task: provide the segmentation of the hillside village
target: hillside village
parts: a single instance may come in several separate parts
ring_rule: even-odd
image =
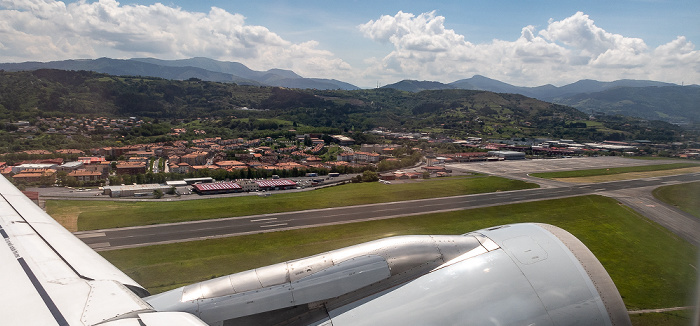
[[[514,140],[484,140],[475,136],[459,140],[443,137],[435,137],[427,133],[394,132],[383,128],[377,128],[368,132],[383,142],[378,144],[356,144],[352,138],[342,135],[310,134],[297,134],[294,139],[274,139],[270,137],[253,139],[210,137],[205,138],[206,131],[193,130],[202,138],[111,147],[98,147],[85,151],[76,149],[30,150],[15,153],[15,157],[32,158],[8,163],[0,159],[0,172],[18,185],[104,186],[108,185],[163,184],[167,181],[206,177],[218,180],[234,180],[301,177],[299,176],[357,173],[364,171],[379,171],[381,179],[390,180],[398,178],[420,178],[422,174],[406,174],[397,170],[422,162],[427,163],[422,167],[426,177],[447,175],[445,167],[433,166],[446,163],[514,159],[529,157],[548,158],[581,155],[630,155],[647,154],[651,150],[674,150],[677,157],[697,158],[700,151],[687,144],[653,144],[644,140],[630,142],[610,141],[599,143],[578,143],[571,140],[526,139]],[[89,118],[40,118],[38,125],[26,126],[20,121],[17,132],[30,132],[27,128],[39,128],[46,133],[63,133],[80,132],[89,135],[99,129],[103,134],[150,124],[134,117],[125,119]],[[172,128],[171,135],[175,136],[188,133],[185,128]]]

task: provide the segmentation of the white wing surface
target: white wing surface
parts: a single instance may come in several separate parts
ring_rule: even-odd
[[[0,297],[0,314],[4,325],[206,325],[193,316],[188,314],[180,314],[177,318],[185,323],[172,322],[173,314],[161,315],[142,299],[148,292],[74,236],[38,207],[2,176],[0,176],[0,234],[2,238],[0,245],[0,271],[3,293]]]

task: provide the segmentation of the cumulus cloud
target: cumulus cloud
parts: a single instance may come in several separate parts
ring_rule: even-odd
[[[0,0],[0,57],[2,62],[18,62],[30,60],[45,61],[75,58],[93,58],[103,56],[117,58],[144,56],[170,59],[200,56],[241,62],[254,69],[287,68],[306,76],[323,77],[337,77],[337,72],[350,71],[350,66],[329,52],[318,48],[318,43],[313,41],[298,43],[288,41],[264,27],[245,24],[245,17],[214,7],[207,13],[191,12],[158,3],[151,5],[122,5],[114,0],[100,0],[96,2],[81,1],[68,4],[53,0]]]
[[[354,67],[313,40],[297,43],[286,40],[266,27],[247,24],[244,16],[215,7],[206,12],[192,12],[159,3],[151,5],[123,5],[115,0],[64,2],[53,0],[0,0],[0,62],[44,61],[104,57],[118,58],[147,57],[174,59],[202,56],[215,59],[240,62],[256,70],[276,68],[291,69],[303,76],[333,78],[349,81],[362,86],[379,81],[385,84],[406,78],[449,82],[479,74],[519,85],[563,84],[586,78],[608,80],[625,78],[650,79],[673,82],[700,83],[700,51],[682,35],[656,48],[650,48],[643,40],[609,32],[600,27],[586,14],[579,12],[559,20],[552,19],[542,27],[524,26],[513,41],[499,40],[478,44],[470,43],[466,37],[446,27],[446,18],[433,12],[414,14],[400,11],[394,15],[385,15],[356,27],[370,41],[389,45],[392,49],[382,57],[361,58],[365,66],[361,68]]]
[[[559,21],[551,19],[545,28],[538,31],[533,25],[522,28],[519,38],[514,41],[494,40],[490,43],[473,44],[454,31],[445,27],[445,18],[432,12],[415,15],[399,11],[395,16],[384,16],[358,26],[363,35],[372,40],[393,45],[393,51],[384,57],[368,60],[372,65],[364,72],[368,76],[381,76],[382,72],[390,74],[391,78],[407,78],[437,80],[448,82],[478,74],[516,84],[533,86],[548,83],[563,84],[586,78],[602,80],[611,80],[624,78],[653,79],[673,82],[690,81],[700,82],[700,51],[694,50],[694,45],[682,37],[650,50],[643,40],[609,32],[597,26],[589,16],[580,12]]]

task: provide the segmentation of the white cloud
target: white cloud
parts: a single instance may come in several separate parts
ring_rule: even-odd
[[[217,59],[241,62],[254,69],[266,69],[277,68],[292,69],[304,76],[341,78],[348,75],[349,65],[336,57],[331,52],[318,49],[318,42],[294,43],[283,39],[263,26],[246,25],[244,16],[213,7],[208,13],[191,12],[157,3],[149,6],[137,5],[122,5],[114,0],[102,0],[95,2],[80,1],[68,4],[52,0],[0,0],[0,39],[3,45],[0,49],[0,62],[43,61],[99,57],[126,58],[144,56],[168,59],[202,56]]]
[[[549,20],[547,27],[539,31],[533,26],[524,27],[519,38],[514,41],[494,40],[490,43],[473,44],[454,31],[445,27],[445,18],[432,12],[416,16],[409,13],[400,12],[393,16],[383,16],[357,27],[368,39],[393,45],[393,51],[381,59],[366,60],[372,64],[364,73],[368,76],[382,76],[383,72],[389,75],[383,82],[391,82],[391,79],[405,78],[435,80],[449,82],[479,74],[515,84],[533,86],[547,83],[562,84],[586,78],[602,80],[612,80],[624,78],[651,79],[674,82],[687,81],[700,82],[700,51],[694,50],[694,46],[682,36],[651,51],[643,40],[608,32],[597,26],[589,16],[579,12],[560,21]]]
[[[673,82],[700,83],[700,53],[683,35],[651,50],[643,40],[609,32],[596,25],[588,15],[579,12],[560,20],[551,19],[544,27],[526,26],[521,29],[519,37],[513,41],[497,40],[480,44],[471,43],[462,35],[446,27],[446,18],[431,12],[417,15],[400,11],[394,15],[386,15],[357,26],[360,33],[372,41],[389,45],[392,49],[382,57],[369,57],[355,60],[366,64],[361,68],[352,67],[345,61],[313,40],[295,43],[284,39],[264,26],[248,25],[244,16],[214,7],[207,12],[192,12],[159,3],[151,5],[123,5],[114,0],[78,1],[67,4],[54,0],[0,0],[0,62],[42,61],[105,57],[117,58],[148,57],[171,59],[201,56],[221,60],[236,61],[258,70],[276,68],[291,69],[303,76],[334,78],[365,86],[376,81],[386,84],[405,78],[449,82],[479,74],[518,85],[563,84],[586,78],[608,80],[625,78],[650,79]]]

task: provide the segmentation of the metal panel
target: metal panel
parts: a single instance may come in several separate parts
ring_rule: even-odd
[[[334,326],[399,325],[552,325],[542,304],[522,273],[506,254],[499,250],[475,257],[422,276],[410,282],[329,312]]]
[[[390,277],[390,271],[387,263],[383,257],[374,255],[372,256],[364,256],[351,259],[295,282],[292,282],[292,287],[295,304],[302,304],[336,297],[359,289]]]
[[[590,278],[584,278],[590,289],[596,288],[599,297],[596,297],[596,305],[600,306],[601,300],[604,307],[602,314],[604,315],[606,310],[612,325],[632,325],[624,303],[615,285],[603,266],[593,254],[583,243],[568,232],[555,226],[543,224],[535,224],[538,226],[550,232],[552,236],[556,237],[566,248],[565,253],[571,258],[574,263],[578,261],[577,268]],[[561,313],[568,314],[565,310],[558,310],[554,312],[550,312],[554,319],[566,318],[566,315],[560,316]]]
[[[182,294],[179,300],[183,302],[191,301],[203,298],[203,296],[201,288],[201,283],[194,283],[196,284],[189,285],[182,288]]]
[[[210,299],[199,300],[199,309],[200,313],[198,317],[208,324],[212,324],[226,320],[259,313],[283,308],[293,306],[293,299],[291,290],[288,284],[284,284],[238,294]]]
[[[439,235],[435,236],[431,236],[442,256],[445,262],[451,260],[480,246],[480,244],[478,240],[471,236],[458,236]]]
[[[430,236],[408,236],[406,237],[400,237],[393,238],[385,245],[383,253],[386,255],[389,266],[393,275],[405,272],[420,265],[440,260],[442,256]],[[445,262],[441,260],[438,264]]]
[[[289,282],[288,267],[287,262],[281,263],[259,268],[255,270],[259,281],[262,287],[266,287],[280,284]]]
[[[548,254],[535,240],[528,236],[522,236],[503,241],[503,246],[507,248],[512,255],[522,264],[529,265],[547,259]]]
[[[235,293],[234,289],[231,283],[229,276],[225,276],[184,287],[183,292],[182,301],[189,301],[198,299],[207,298],[226,295]]]
[[[255,271],[256,270],[250,270],[230,275],[230,280],[235,292],[240,293],[248,291],[262,288],[262,285],[259,280]]]
[[[452,259],[441,265],[436,268],[437,269],[443,268],[460,262],[471,258],[480,255],[484,254],[488,252],[483,246],[478,246],[470,251],[463,254],[453,259]]]
[[[289,278],[291,282],[298,280],[327,268],[333,266],[334,262],[331,256],[323,255],[317,255],[293,261],[288,262],[289,274]]]
[[[470,235],[477,239],[481,244],[481,245],[489,251],[495,250],[500,248],[501,247],[492,240],[482,234],[478,232],[472,232],[474,233],[469,233],[466,235]]]
[[[138,313],[149,312],[153,311],[152,307],[143,301],[123,285],[115,281],[89,281],[90,291],[81,319],[85,325],[93,325],[127,316],[130,317],[135,317]]]
[[[555,324],[560,325],[612,325],[609,313],[589,274],[567,246],[556,236],[546,230],[541,226],[534,224],[520,224],[498,230],[482,232],[487,236],[500,245],[527,278],[537,293]],[[619,314],[625,314],[618,324],[630,324],[623,303],[617,308],[611,308],[611,312],[615,313],[615,309],[620,310]],[[546,252],[546,259],[534,258],[541,255],[538,250]],[[593,255],[588,252],[590,262],[597,261]],[[553,230],[559,229],[548,225]],[[617,293],[613,284],[612,289]],[[583,244],[579,245],[584,248]]]
[[[145,326],[159,326],[163,325],[182,326],[207,326],[205,323],[193,315],[187,313],[179,312],[157,312],[155,313],[139,314],[139,317]]]

